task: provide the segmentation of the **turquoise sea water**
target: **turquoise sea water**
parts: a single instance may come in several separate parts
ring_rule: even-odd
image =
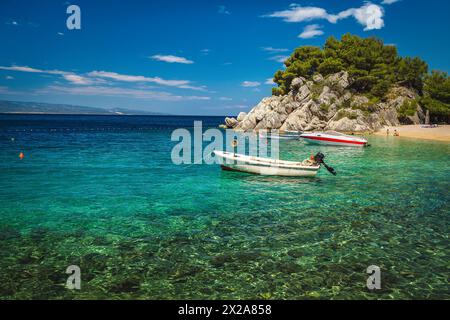
[[[218,165],[175,166],[169,158],[174,143],[169,140],[173,128],[193,126],[193,120],[204,120],[203,127],[215,127],[224,119],[210,117],[0,116],[0,299],[85,299],[89,298],[208,299],[232,298],[261,299],[387,299],[450,298],[449,277],[449,234],[450,144],[390,137],[368,137],[372,146],[365,149],[309,146],[298,141],[281,142],[281,158],[299,161],[321,150],[339,175],[333,176],[323,169],[315,179],[266,177],[221,171]],[[381,290],[374,292],[366,289],[366,267],[377,264],[381,269]],[[65,289],[68,265],[80,265],[82,286],[80,291]],[[24,160],[17,158],[24,151]]]

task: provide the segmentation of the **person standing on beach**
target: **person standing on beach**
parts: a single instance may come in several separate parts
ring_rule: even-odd
[[[389,128],[387,128],[386,133],[386,135],[389,135],[390,131]]]
[[[398,137],[399,135],[400,134],[396,131],[398,130],[394,130],[394,136]]]

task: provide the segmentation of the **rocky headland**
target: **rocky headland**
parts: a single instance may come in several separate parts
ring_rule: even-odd
[[[377,131],[386,126],[397,126],[401,124],[417,124],[424,123],[425,119],[424,111],[418,102],[418,93],[411,88],[400,86],[392,86],[383,99],[372,98],[372,99],[351,89],[353,80],[345,70],[324,77],[320,74],[314,75],[310,81],[301,76],[292,80],[287,94],[270,96],[263,99],[247,113],[241,112],[237,118],[225,118],[225,127],[244,131],[266,129],[293,130],[299,131],[334,130],[345,132],[358,132]],[[404,110],[411,110],[411,108],[415,111],[406,116]]]

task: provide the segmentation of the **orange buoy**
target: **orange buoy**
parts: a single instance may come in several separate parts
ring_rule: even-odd
[[[24,158],[24,153],[22,152],[20,152],[19,157],[21,160]]]

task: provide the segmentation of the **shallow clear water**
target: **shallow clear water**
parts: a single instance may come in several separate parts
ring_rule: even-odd
[[[196,117],[0,116],[0,298],[84,299],[89,298],[217,299],[222,298],[293,299],[315,298],[334,299],[356,298],[371,299],[449,298],[449,230],[450,144],[389,137],[369,137],[371,147],[363,149],[310,146],[297,141],[280,142],[282,159],[301,160],[320,150],[327,156],[326,161],[339,173],[335,177],[322,169],[315,179],[266,177],[221,171],[217,165],[175,166],[170,160],[172,130],[177,127],[191,127],[194,120],[204,120],[204,127],[215,127],[223,118]],[[72,291],[65,288],[66,268],[70,265],[81,266],[82,290]],[[373,292],[366,288],[366,269],[370,264],[381,267],[381,290]],[[24,152],[25,158],[19,161],[18,152]]]

